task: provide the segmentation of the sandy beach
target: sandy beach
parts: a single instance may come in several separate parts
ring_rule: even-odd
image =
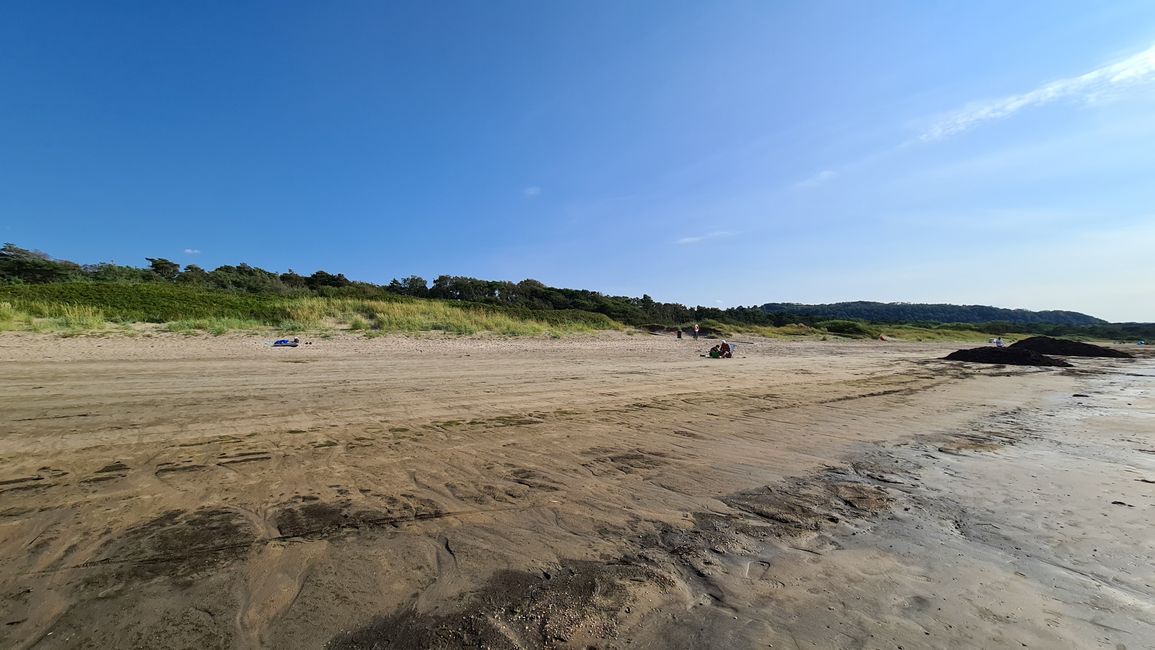
[[[7,648],[941,648],[1155,648],[1155,356],[1127,360],[1071,359],[1074,368],[980,366],[939,360],[958,345],[901,342],[738,342],[734,360],[701,359],[709,342],[641,334],[558,339],[336,337],[285,350],[256,337],[72,337],[5,333],[0,342],[0,647]]]

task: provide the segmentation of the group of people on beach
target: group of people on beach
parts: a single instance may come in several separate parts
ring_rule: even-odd
[[[732,358],[732,347],[727,341],[723,340],[720,344],[713,346],[708,353],[709,358]]]

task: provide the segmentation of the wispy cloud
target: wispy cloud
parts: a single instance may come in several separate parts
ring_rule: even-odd
[[[542,189],[538,186],[531,186],[523,188],[522,192],[523,196],[527,199],[532,199],[537,197],[542,194]]]
[[[198,249],[190,248],[186,248],[183,252],[188,255],[198,255],[202,252]]]
[[[1114,63],[1105,65],[1078,76],[1056,80],[1024,93],[986,102],[976,103],[945,115],[919,136],[923,142],[933,142],[965,131],[981,123],[1005,118],[1026,109],[1068,99],[1091,101],[1111,92],[1142,84],[1155,82],[1155,45],[1146,50]]]
[[[795,184],[795,188],[800,189],[811,189],[823,184],[837,177],[838,173],[832,170],[827,169],[820,172]]]
[[[730,231],[717,231],[701,235],[684,237],[675,241],[676,244],[683,245],[695,244],[710,240],[731,236],[736,234]]]

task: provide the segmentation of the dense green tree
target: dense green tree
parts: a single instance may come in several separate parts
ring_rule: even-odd
[[[299,289],[308,288],[308,280],[307,278],[296,273],[290,268],[286,273],[282,273],[279,277],[280,281],[286,286],[292,288]]]
[[[322,270],[318,270],[306,279],[307,286],[312,289],[317,289],[321,287],[347,287],[351,282],[342,274],[331,274]]]
[[[404,294],[416,297],[423,297],[427,296],[429,291],[427,281],[419,276],[412,275],[402,279],[400,283]]]
[[[287,289],[277,274],[243,263],[235,266],[227,265],[216,268],[208,274],[208,280],[210,285],[221,289],[258,294],[265,293],[270,294],[283,295],[287,293]]]
[[[177,279],[178,282],[190,284],[209,284],[209,274],[202,268],[194,264],[190,264],[185,266],[184,270]]]
[[[84,278],[83,270],[77,263],[61,260],[55,260],[41,252],[21,248],[7,242],[0,250],[0,281],[38,284],[69,281]]]
[[[163,280],[172,281],[176,279],[180,272],[180,265],[164,258],[145,258],[150,264],[150,270]]]
[[[112,263],[102,263],[94,265],[82,267],[87,278],[97,282],[114,282],[127,283],[156,281],[157,277],[149,270],[123,265],[119,265]]]

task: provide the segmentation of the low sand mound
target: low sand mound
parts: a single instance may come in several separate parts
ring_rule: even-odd
[[[1011,345],[1011,349],[1022,349],[1050,355],[1090,357],[1131,358],[1133,355],[1123,351],[1081,342],[1044,336],[1036,336],[1019,341]]]
[[[949,360],[979,363],[1017,365],[1040,366],[1071,367],[1071,364],[1059,359],[1052,358],[1030,349],[1012,347],[1005,348],[985,347],[959,350],[951,353],[944,359]]]

